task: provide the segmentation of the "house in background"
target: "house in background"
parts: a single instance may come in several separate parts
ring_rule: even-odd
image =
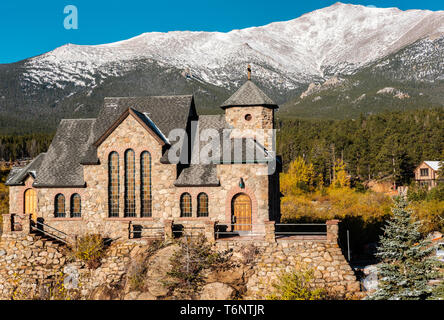
[[[440,161],[423,161],[414,171],[415,175],[415,179],[417,183],[421,186],[428,187],[428,189],[434,188],[437,184],[439,180],[443,178],[438,176],[438,172],[440,167]]]

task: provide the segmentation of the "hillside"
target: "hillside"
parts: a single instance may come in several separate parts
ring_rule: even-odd
[[[352,75],[335,77],[323,83],[313,83],[297,98],[290,101],[282,106],[280,117],[295,117],[335,119],[358,118],[360,114],[369,115],[387,111],[402,111],[434,107],[444,105],[444,36],[436,39],[426,39],[420,40],[394,54],[388,56],[373,63]]]

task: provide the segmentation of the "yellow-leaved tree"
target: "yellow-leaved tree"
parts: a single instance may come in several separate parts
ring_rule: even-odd
[[[348,174],[346,170],[346,164],[340,159],[339,159],[335,161],[333,169],[334,171],[334,179],[332,185],[332,187],[337,188],[346,188],[350,187],[350,179]]]
[[[286,196],[298,194],[309,191],[313,191],[314,187],[314,183],[316,178],[316,174],[314,168],[312,164],[307,164],[302,157],[299,157],[291,163],[287,172],[282,174],[280,180],[281,188],[281,192]]]

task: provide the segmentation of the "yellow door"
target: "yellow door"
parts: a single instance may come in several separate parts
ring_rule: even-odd
[[[252,223],[251,201],[248,195],[244,194],[239,194],[233,199],[232,206],[232,214],[234,218],[234,226],[233,231],[251,231],[252,229],[251,223]]]
[[[35,222],[37,218],[37,200],[36,193],[34,189],[29,189],[25,191],[25,198],[24,213],[27,214],[32,214],[32,218]]]

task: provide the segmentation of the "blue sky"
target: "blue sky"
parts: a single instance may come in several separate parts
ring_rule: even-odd
[[[223,32],[247,27],[264,25],[271,22],[294,19],[305,13],[334,4],[338,1],[320,0],[308,0],[304,1],[292,0],[224,0],[220,1],[208,0],[163,0],[159,1],[141,0],[110,0],[106,1],[90,0],[48,0],[42,1],[0,0],[0,63],[8,63],[17,61],[49,51],[66,43],[85,44],[101,44],[127,39],[145,32],[157,31],[162,32],[177,30],[210,31],[219,31]],[[342,2],[380,7],[397,7],[404,10],[415,9],[444,10],[444,0],[375,0],[367,1],[351,0]],[[66,5],[75,5],[78,10],[78,30],[65,30],[63,23],[66,16],[63,11]]]

